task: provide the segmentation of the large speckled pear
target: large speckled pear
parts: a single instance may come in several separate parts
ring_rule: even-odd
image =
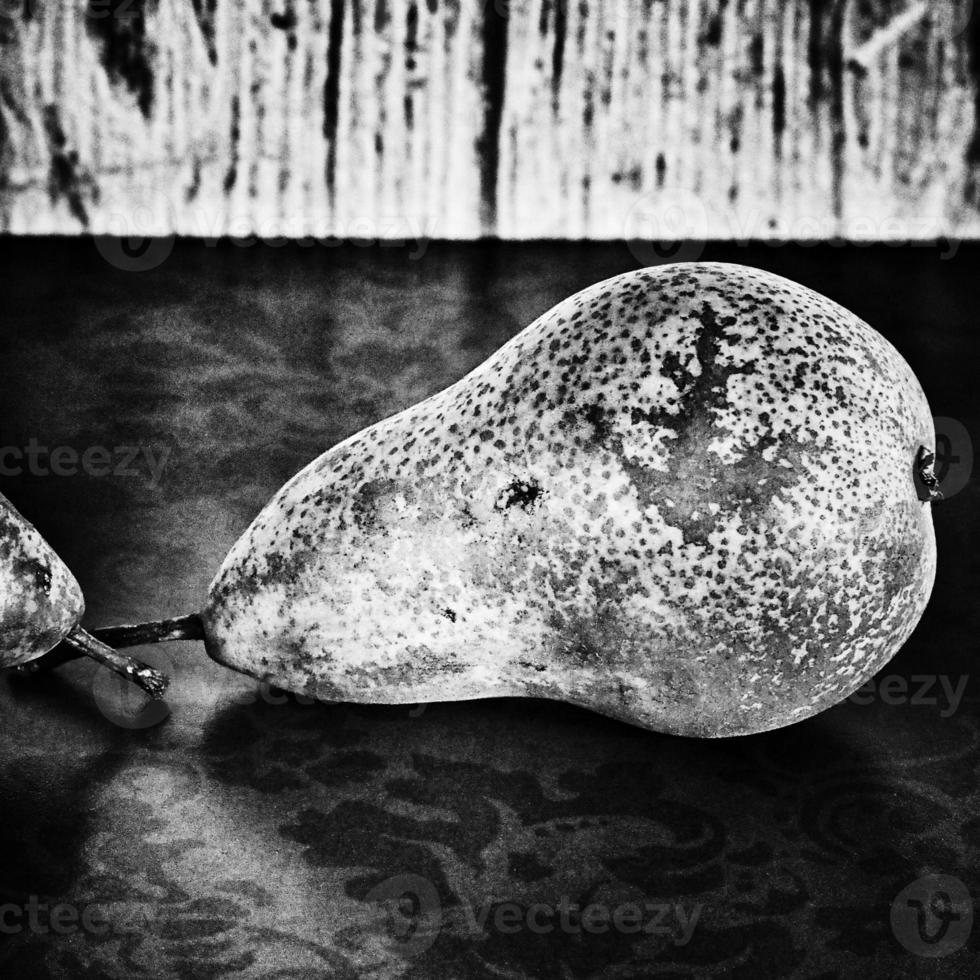
[[[81,590],[73,575],[36,529],[0,493],[0,667],[17,666],[40,657],[66,638],[79,621],[84,611],[84,601]]]
[[[914,477],[933,449],[933,425],[923,392],[901,355],[874,330],[839,305],[783,278],[736,265],[708,263],[667,266],[624,274],[584,290],[545,314],[464,379],[433,397],[347,439],[306,467],[275,496],[232,550],[212,585],[203,620],[208,652],[220,663],[322,699],[388,703],[521,695],[560,699],[661,731],[706,736],[751,733],[793,723],[841,701],[874,674],[905,642],[926,605],[934,577],[935,547],[929,503],[920,500]]]

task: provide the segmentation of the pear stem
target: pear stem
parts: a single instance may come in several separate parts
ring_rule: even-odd
[[[179,617],[130,625],[125,625],[94,629],[89,633],[78,630],[88,638],[110,648],[122,648],[167,641],[188,640],[204,640],[203,622],[199,614],[194,613]],[[70,635],[63,643],[42,657],[24,666],[23,670],[32,673],[55,668],[79,658],[88,652],[80,643],[71,643]]]
[[[203,623],[199,614],[195,613],[185,616],[130,625],[125,625],[102,628],[92,631],[95,637],[114,648],[128,647],[161,642],[204,639]]]
[[[939,488],[940,484],[934,472],[935,454],[923,446],[919,447],[916,459],[917,474],[926,491],[928,502],[937,502],[943,499],[943,494]]]
[[[169,679],[162,673],[114,650],[79,626],[75,626],[65,639],[68,644],[137,685],[153,699],[158,700],[162,698],[169,684]]]

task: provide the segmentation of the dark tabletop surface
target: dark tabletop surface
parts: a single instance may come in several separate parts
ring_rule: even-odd
[[[152,977],[669,978],[975,977],[980,971],[980,927],[965,914],[980,892],[980,684],[972,671],[980,634],[977,488],[974,480],[935,509],[940,564],[932,601],[914,636],[867,693],[790,729],[735,740],[701,741],[647,732],[562,704],[515,699],[398,708],[311,704],[270,691],[209,661],[198,643],[141,649],[174,676],[168,716],[152,715],[90,662],[73,662],[43,676],[0,675],[0,959],[2,977]],[[281,483],[333,442],[453,382],[552,304],[585,285],[640,264],[625,245],[430,245],[420,259],[411,247],[246,247],[177,242],[167,260],[149,272],[121,271],[89,241],[0,242],[0,447],[36,447],[36,463],[0,480],[0,488],[46,536],[79,578],[88,600],[88,627],[193,612],[228,548]],[[951,261],[937,247],[709,246],[702,256],[763,266],[822,291],[870,321],[900,349],[920,377],[934,412],[978,433],[977,247],[962,245]],[[971,453],[955,423],[943,423],[953,438],[948,479],[963,483]],[[41,450],[106,448],[83,468]]]

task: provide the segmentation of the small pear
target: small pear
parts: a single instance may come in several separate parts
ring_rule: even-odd
[[[908,638],[927,604],[937,564],[929,501],[937,496],[929,466],[934,444],[932,417],[919,383],[899,353],[866,323],[828,299],[781,277],[737,265],[693,262],[635,271],[604,281],[556,305],[461,381],[415,406],[358,433],[314,460],[279,491],[232,549],[214,581],[201,617],[187,617],[185,636],[204,634],[208,654],[220,663],[291,690],[330,700],[391,703],[522,695],[560,699],[653,729],[695,736],[747,734],[794,723],[845,699],[888,661]]]
[[[82,592],[73,575],[36,529],[22,516],[4,496],[0,494],[0,667],[21,665],[42,656],[66,638],[82,617],[85,606]]]
[[[131,680],[155,697],[161,696],[167,685],[166,679],[156,671],[115,652],[78,626],[86,607],[80,586],[65,564],[33,526],[0,493],[0,668],[22,666],[40,658],[64,641]]]

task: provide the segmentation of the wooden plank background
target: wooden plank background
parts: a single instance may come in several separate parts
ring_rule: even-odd
[[[970,0],[370,0],[0,0],[0,230],[39,233],[242,235],[348,238],[773,238],[924,239],[977,236],[977,176],[980,153],[976,110],[980,39]]]

